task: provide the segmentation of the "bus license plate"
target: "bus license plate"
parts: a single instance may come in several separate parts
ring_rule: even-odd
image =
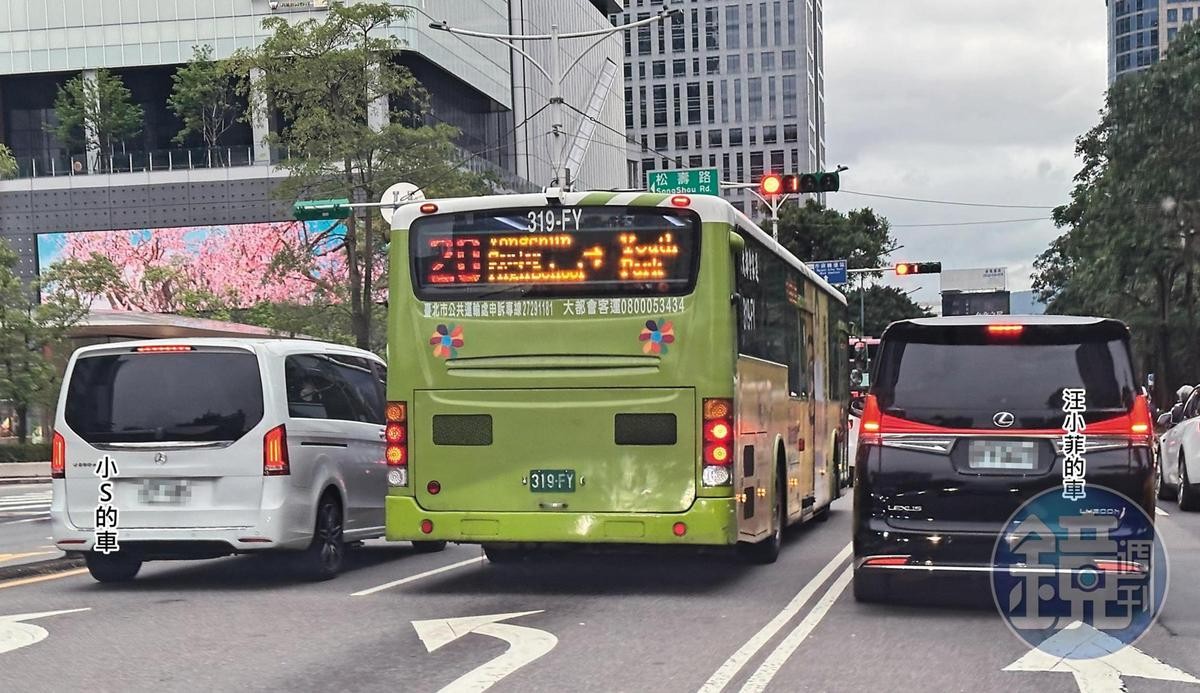
[[[531,492],[546,492],[571,493],[575,492],[575,485],[576,475],[574,470],[531,470],[529,474],[529,483]]]

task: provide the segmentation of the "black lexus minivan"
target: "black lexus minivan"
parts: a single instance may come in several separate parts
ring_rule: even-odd
[[[965,316],[906,320],[891,324],[884,332],[868,395],[852,407],[861,410],[860,437],[856,457],[853,518],[854,592],[858,601],[892,601],[915,582],[988,576],[997,539],[1013,513],[1041,491],[1063,486],[1063,389],[1086,388],[1086,484],[1105,486],[1130,498],[1154,519],[1153,430],[1147,400],[1135,374],[1127,325],[1112,319],[1058,316]]]

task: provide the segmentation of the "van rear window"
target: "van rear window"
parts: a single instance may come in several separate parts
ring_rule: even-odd
[[[236,441],[260,422],[264,412],[262,387],[257,356],[247,352],[196,351],[184,353],[138,353],[89,356],[78,359],[68,384],[64,415],[66,424],[88,443],[213,442]]]
[[[1128,411],[1138,391],[1127,339],[1118,322],[1095,325],[1026,325],[1018,336],[990,336],[983,326],[948,326],[898,325],[884,338],[873,391],[885,413],[913,421],[945,427],[994,429],[993,418],[999,411],[1015,414],[1015,428],[1058,428],[1063,424],[1062,393],[1065,388],[1087,388],[1087,421],[1101,420]]]

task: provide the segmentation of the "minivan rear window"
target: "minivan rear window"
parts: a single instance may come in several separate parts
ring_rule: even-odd
[[[136,353],[89,356],[77,360],[68,385],[64,416],[66,424],[88,443],[212,442],[236,441],[260,422],[265,411],[257,356],[248,352],[198,351],[181,353]]]
[[[1116,322],[1080,325],[1025,325],[1018,336],[992,336],[983,325],[932,326],[902,323],[893,327],[883,341],[873,392],[885,413],[912,421],[944,427],[994,429],[993,418],[998,412],[1010,412],[1016,417],[1015,429],[1057,429],[1063,424],[1062,393],[1065,388],[1086,388],[1087,422],[1110,418],[1129,410],[1138,391],[1125,328]]]

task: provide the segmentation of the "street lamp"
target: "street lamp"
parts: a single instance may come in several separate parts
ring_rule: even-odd
[[[630,23],[596,30],[560,34],[558,24],[552,24],[550,34],[534,35],[496,34],[473,31],[451,27],[445,20],[428,24],[430,28],[457,35],[496,40],[504,44],[521,55],[551,82],[551,92],[549,103],[553,117],[552,132],[555,142],[552,165],[555,172],[557,187],[570,190],[570,186],[566,176],[565,163],[564,100],[562,94],[562,85],[565,75],[575,68],[585,56],[615,33],[665,20],[669,17],[683,14],[682,8],[663,9],[656,16]],[[580,38],[598,38],[584,50],[564,69],[560,63],[560,41]],[[550,65],[548,69],[535,60],[528,52],[517,45],[518,41],[544,41],[550,41]]]

